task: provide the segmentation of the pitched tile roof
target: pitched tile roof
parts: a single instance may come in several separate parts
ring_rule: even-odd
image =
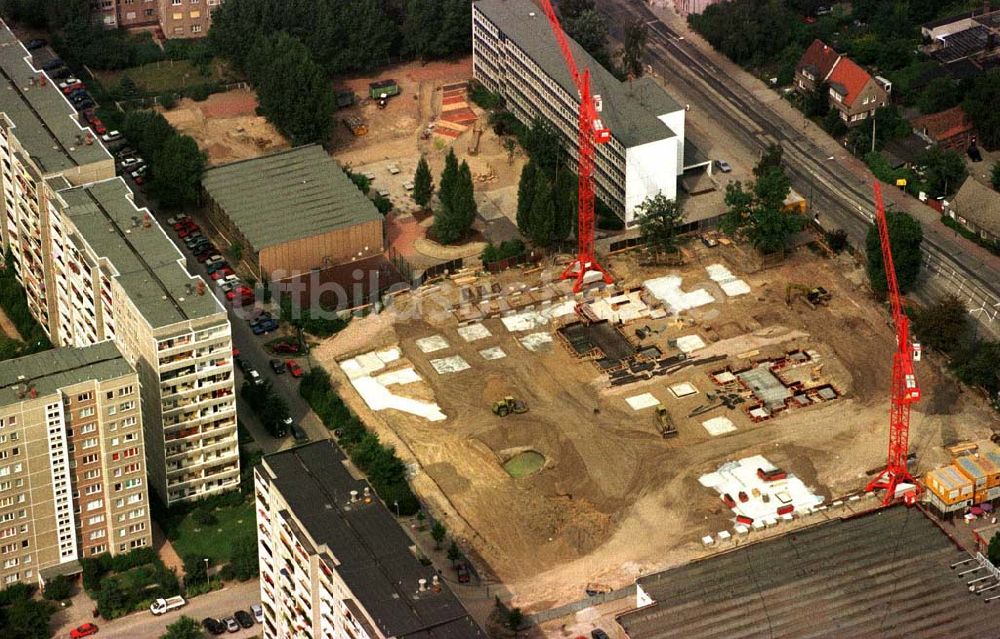
[[[960,105],[943,111],[915,118],[911,123],[914,129],[929,137],[935,141],[940,142],[970,131],[974,129],[974,125]]]
[[[808,69],[810,73],[821,81],[825,80],[832,70],[840,57],[839,53],[819,39],[815,39],[802,56],[796,67],[797,72],[803,69]]]
[[[828,79],[829,85],[843,95],[843,103],[850,107],[872,77],[868,72],[847,57],[840,57]]]
[[[952,210],[959,216],[966,219],[995,236],[1000,237],[1000,194],[969,176],[964,183],[952,201]]]

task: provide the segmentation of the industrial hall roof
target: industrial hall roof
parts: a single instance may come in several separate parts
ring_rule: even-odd
[[[952,208],[956,214],[972,222],[996,237],[1000,237],[1000,194],[969,176],[952,200]]]
[[[619,81],[576,42],[566,36],[579,72],[590,69],[592,94],[601,95],[602,109],[600,116],[615,138],[627,148],[675,137],[676,133],[657,117],[682,110],[682,106],[661,87],[649,80],[635,83],[630,87],[628,82]],[[527,0],[479,0],[473,5],[511,40],[538,66],[578,103],[578,91],[567,68],[556,39],[544,14],[538,7]]]
[[[995,610],[983,603],[988,593],[978,597],[968,591],[969,575],[960,578],[950,565],[973,558],[959,547],[919,509],[896,506],[849,518],[828,521],[639,579],[637,584],[655,602],[617,617],[629,639],[676,638],[692,639],[785,638],[895,638],[936,637],[960,639],[998,636]]]
[[[372,202],[357,187],[335,161],[319,145],[307,145],[276,153],[212,168],[205,172],[202,184],[211,199],[218,205],[256,250],[322,234],[336,229],[348,227],[382,218]]]

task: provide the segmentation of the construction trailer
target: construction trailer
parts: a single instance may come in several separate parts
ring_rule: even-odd
[[[354,92],[349,90],[341,90],[335,92],[335,108],[338,109],[346,108],[352,106],[356,103],[356,96]]]
[[[393,78],[375,82],[369,84],[369,98],[377,100],[388,98],[400,94],[400,88],[397,82]]]

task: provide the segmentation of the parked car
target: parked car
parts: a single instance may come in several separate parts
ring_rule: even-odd
[[[728,173],[732,171],[732,167],[727,161],[719,159],[715,161],[716,168],[717,168],[724,173]]]
[[[210,258],[205,262],[206,268],[209,273],[211,273],[227,265],[224,259],[221,255],[216,254]]]
[[[127,157],[122,159],[120,163],[121,167],[126,170],[130,169],[135,170],[133,169],[139,166],[144,165],[142,158],[136,157]]]
[[[199,247],[194,252],[195,257],[199,263],[203,263],[209,259],[216,251],[215,247],[209,243]]]
[[[459,562],[456,566],[457,580],[461,583],[468,583],[470,580],[470,574],[468,568],[464,562]]]
[[[286,363],[287,368],[292,377],[299,378],[303,376],[304,372],[295,360],[289,359]]]
[[[234,633],[240,631],[240,626],[236,620],[232,617],[229,617],[222,620],[226,627],[226,628],[229,633]]]
[[[219,285],[220,289],[225,293],[228,293],[241,286],[242,284],[239,279],[232,280],[225,278]]]
[[[242,305],[253,304],[255,300],[254,290],[244,285],[240,285],[226,293],[226,299],[236,305]]]
[[[85,84],[81,81],[75,78],[68,78],[68,79],[58,84],[63,93],[68,95],[76,91],[85,89]]]
[[[286,415],[277,426],[276,432],[273,434],[277,437],[283,437],[287,436],[289,428],[293,426],[293,421],[291,417]]]
[[[272,359],[268,362],[271,368],[275,374],[284,374],[285,370],[285,366],[281,359]]]
[[[215,271],[211,273],[211,279],[215,281],[220,280],[225,277],[234,273],[231,268],[227,266],[223,266],[222,268]]]
[[[252,332],[256,335],[262,335],[273,331],[277,329],[279,325],[276,320],[270,319],[256,325],[252,328]]]
[[[115,152],[115,157],[120,161],[128,157],[132,157],[136,153],[135,149],[131,148],[132,147],[125,145],[127,146],[122,147]]]
[[[263,624],[264,620],[263,610],[261,604],[252,604],[251,607],[251,612],[255,619],[258,624]]]
[[[51,78],[56,79],[65,79],[71,76],[72,72],[67,67],[62,67],[48,72]]]
[[[591,631],[591,635],[592,639],[609,639],[609,635],[601,628],[596,628]]]
[[[244,628],[249,628],[254,625],[254,621],[251,615],[247,612],[243,610],[237,610],[233,615],[237,622]]]
[[[149,607],[150,611],[155,615],[160,615],[173,610],[183,607],[187,602],[183,596],[178,595],[173,597],[156,599]]]
[[[71,639],[78,639],[96,634],[98,631],[98,626],[92,623],[87,622],[71,630],[70,635]]]
[[[144,175],[136,172],[133,172],[131,175],[134,182],[137,186],[142,186],[145,182]]]
[[[46,71],[52,71],[60,67],[64,66],[64,62],[58,58],[54,58],[49,61],[43,64],[40,68]]]
[[[101,136],[102,141],[106,142],[113,142],[122,139],[122,134],[117,130],[113,130],[106,133]]]
[[[232,287],[239,283],[239,278],[235,275],[228,275],[218,281],[219,286],[222,287],[228,285]]]
[[[226,630],[225,626],[218,620],[210,617],[207,617],[200,622],[207,632],[215,636],[223,634]]]
[[[99,135],[103,135],[107,133],[106,127],[100,119],[95,117],[90,121],[90,125],[93,130]]]
[[[310,438],[308,436],[304,430],[297,424],[294,423],[289,425],[293,438],[296,442],[303,443],[308,442]]]
[[[47,40],[38,38],[27,41],[24,46],[30,51],[38,49],[43,47],[48,44]]]
[[[263,379],[258,371],[253,368],[251,368],[246,371],[246,375],[248,379],[255,385],[259,385],[263,383]]]
[[[234,361],[237,366],[240,370],[245,372],[248,368],[247,360],[243,359],[238,353],[234,355]]]
[[[278,342],[272,345],[272,349],[275,353],[294,354],[298,354],[301,350],[298,344],[291,342]]]
[[[85,89],[77,89],[68,94],[71,100],[76,103],[82,102],[85,99],[89,99],[89,95]]]
[[[174,227],[178,224],[183,222],[190,218],[185,214],[180,214],[176,216],[168,217],[166,221],[170,226]]]
[[[81,111],[87,109],[93,108],[96,104],[89,97],[84,99],[75,105],[77,110]]]

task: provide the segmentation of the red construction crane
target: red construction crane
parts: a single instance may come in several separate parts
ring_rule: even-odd
[[[868,483],[866,491],[885,490],[883,505],[889,505],[895,498],[899,484],[912,484],[915,488],[904,495],[906,503],[915,502],[919,489],[908,469],[908,442],[910,415],[910,405],[920,399],[920,392],[914,372],[913,362],[920,360],[920,345],[910,341],[908,319],[903,310],[891,250],[890,241],[880,183],[875,181],[874,188],[876,220],[880,238],[882,255],[897,343],[893,358],[890,416],[889,448],[886,468]]]
[[[579,158],[578,163],[578,252],[576,260],[562,273],[561,279],[575,279],[573,291],[580,292],[587,273],[593,271],[601,273],[604,281],[609,284],[613,282],[612,278],[597,262],[594,256],[594,230],[595,226],[594,203],[594,187],[592,177],[594,164],[595,144],[604,144],[610,141],[611,133],[599,117],[600,107],[599,97],[591,94],[589,69],[584,68],[582,75],[578,69],[566,38],[550,1],[541,0],[541,6],[548,19],[580,98],[578,125]]]

